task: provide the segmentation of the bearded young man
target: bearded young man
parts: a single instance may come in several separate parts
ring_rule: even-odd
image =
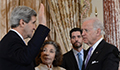
[[[70,32],[70,40],[72,44],[73,47],[70,51],[63,55],[63,62],[61,66],[67,70],[81,70],[82,69],[83,61],[85,57],[84,58],[85,50],[84,51],[82,45],[83,41],[82,34],[82,30],[79,28],[73,28]],[[78,53],[82,54],[80,56],[81,61],[79,61],[79,60],[78,56],[79,58]]]

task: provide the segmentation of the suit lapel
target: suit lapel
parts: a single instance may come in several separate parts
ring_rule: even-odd
[[[72,63],[75,67],[74,68],[77,68],[73,70],[79,70],[79,68],[76,59],[73,52],[73,50],[70,50],[70,54],[69,54],[70,57],[68,59],[71,58]],[[86,50],[84,50],[84,58],[86,58],[87,52]],[[83,64],[82,68],[85,65]],[[84,63],[84,62],[83,62]]]
[[[84,50],[84,60],[86,58],[88,51],[86,50]]]
[[[94,51],[91,57],[90,58],[90,59],[86,68],[86,69],[90,67],[92,65],[92,61],[94,61],[100,54],[102,50],[102,48],[105,46],[103,46],[105,42],[105,40],[102,40],[98,45]]]
[[[84,66],[85,61],[88,51],[89,50],[84,50],[84,60],[83,61],[82,70],[84,70],[85,66],[85,64]]]
[[[75,67],[76,68],[78,68],[78,65],[76,59],[74,55],[73,50],[70,50],[70,55],[69,59],[70,57],[73,64]]]

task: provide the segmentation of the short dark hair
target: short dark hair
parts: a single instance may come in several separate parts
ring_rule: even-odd
[[[62,57],[62,54],[61,49],[59,44],[56,42],[52,40],[46,40],[43,44],[41,48],[40,47],[40,52],[36,58],[36,65],[40,65],[38,64],[42,63],[42,60],[40,59],[41,53],[43,50],[44,46],[48,44],[52,44],[54,47],[56,51],[55,54],[55,60],[53,62],[53,66],[55,66],[56,67],[61,65],[63,55]]]
[[[82,35],[82,30],[79,28],[74,28],[70,30],[70,39],[71,37],[72,32],[74,32],[79,31]]]

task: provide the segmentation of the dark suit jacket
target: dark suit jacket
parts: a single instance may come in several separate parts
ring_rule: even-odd
[[[76,59],[74,55],[73,50],[70,50],[70,51],[63,55],[63,61],[61,67],[65,68],[67,70],[79,70],[79,69]],[[84,49],[84,53],[85,55],[85,51]],[[85,58],[85,57],[84,56],[84,58]]]
[[[28,43],[28,45],[25,44],[18,34],[13,31],[9,31],[4,37],[1,41],[0,44],[0,70],[34,70],[34,62],[32,62],[36,59],[35,58],[39,52],[40,48],[42,45],[44,41],[50,30],[46,27],[42,25],[39,25],[34,34],[34,35]]]
[[[114,70],[118,70],[119,63],[119,59],[113,54],[113,50],[118,50],[117,47],[114,46],[106,42],[104,41],[106,40],[102,40],[96,48],[93,53],[90,59],[86,68],[87,69],[84,69],[85,68],[83,64],[83,68],[82,70]],[[88,48],[87,52],[89,50]]]

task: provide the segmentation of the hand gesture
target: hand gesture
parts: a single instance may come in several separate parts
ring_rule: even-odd
[[[44,6],[41,2],[41,4],[39,12],[39,17],[38,21],[39,19],[39,24],[45,25],[46,27],[46,19],[44,13]]]

